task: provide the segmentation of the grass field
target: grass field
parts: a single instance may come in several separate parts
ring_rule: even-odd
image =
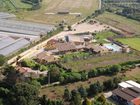
[[[128,45],[132,48],[136,49],[136,50],[140,51],[140,38],[122,38],[120,39],[116,39],[119,41],[124,44],[127,44]]]
[[[42,7],[40,9],[32,11],[21,11],[17,13],[16,13],[20,20],[21,19],[28,21],[31,21],[45,23],[52,24],[56,24],[62,21],[63,20],[65,20],[68,24],[72,24],[85,17],[89,15],[94,12],[94,11],[98,9],[99,1],[100,0],[43,0],[42,5]],[[44,13],[53,13],[51,12],[55,13],[59,11],[65,11],[63,10],[68,10],[68,11],[77,13],[81,13],[82,15],[81,17],[77,17],[73,15],[48,15]],[[18,0],[14,1],[18,3],[20,1]]]
[[[128,61],[131,60],[129,61],[133,60],[140,59],[140,55],[139,52],[130,54],[124,53],[119,53],[109,54],[101,56],[90,57],[90,58],[83,60],[73,61],[69,61],[65,63],[62,63],[60,64],[66,68],[74,70],[72,71],[77,71],[90,70],[97,67],[102,67],[100,66],[104,67],[105,66],[117,64]]]
[[[130,19],[126,18],[122,16],[107,12],[103,13],[105,14],[100,15],[97,17],[95,18],[98,20],[102,22],[110,25],[117,28],[127,32],[135,33],[136,35],[140,35],[140,22]]]
[[[100,32],[96,34],[96,37],[95,37],[98,42],[103,43],[106,41],[103,39],[106,39],[109,37],[112,37],[117,35],[117,34],[110,31],[106,31],[104,32]]]

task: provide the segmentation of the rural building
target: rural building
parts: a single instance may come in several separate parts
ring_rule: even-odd
[[[42,72],[39,70],[32,70],[31,68],[25,67],[18,67],[16,68],[18,72],[22,74],[26,77],[39,78],[41,76],[46,76],[48,71],[42,71]]]
[[[131,51],[128,45],[122,45],[122,52],[127,53],[129,53]]]
[[[11,37],[3,37],[5,38],[1,38],[0,41],[0,54],[1,54],[5,56],[6,56],[13,53],[17,51],[21,48],[26,46],[31,43],[29,42],[31,41],[26,40],[28,39],[21,38],[15,39]]]
[[[118,102],[122,104],[129,105],[140,105],[140,84],[137,83],[131,80],[127,81],[119,83],[119,87],[111,92],[114,94],[112,95],[113,99],[114,99]]]
[[[36,59],[38,62],[45,63],[50,63],[55,62],[59,59],[57,58],[52,55],[48,55],[46,51],[45,51],[43,52],[42,52],[38,54],[37,53]]]
[[[52,50],[56,49],[56,48],[55,44],[59,42],[58,41],[53,39],[49,41],[48,41],[46,45],[44,46],[45,50]]]
[[[74,43],[70,42],[65,42],[63,43],[56,43],[56,49],[60,55],[61,54],[66,53],[66,52],[77,51],[77,49]]]
[[[88,51],[90,51],[96,54],[101,54],[108,53],[110,51],[108,49],[103,46],[99,45],[95,44],[97,45],[91,44],[87,44],[89,45],[85,46],[85,50]]]
[[[0,31],[5,32],[15,33],[28,35],[34,36],[38,36],[46,34],[56,28],[52,25],[48,25],[36,23],[28,22],[19,21],[6,19],[0,19]]]

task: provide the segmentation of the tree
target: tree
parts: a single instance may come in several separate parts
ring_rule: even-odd
[[[92,105],[91,101],[87,98],[85,98],[82,104],[83,105]]]
[[[87,92],[85,88],[81,86],[78,90],[81,95],[81,97],[86,98],[88,93]]]
[[[47,74],[49,75],[50,73],[50,81],[53,82],[59,81],[60,75],[60,70],[57,68],[53,68],[49,71],[51,72]],[[48,77],[49,77],[49,76],[48,75]]]
[[[3,99],[0,98],[0,105],[3,105]]]
[[[64,92],[64,98],[67,102],[68,101],[71,99],[71,94],[67,88],[66,88]]]
[[[38,94],[39,96],[38,88],[37,88],[34,86],[27,83],[19,83],[15,85],[12,91],[12,96],[10,96],[15,98],[11,100],[12,104],[13,105],[38,105]]]
[[[97,76],[98,74],[97,70],[95,69],[91,70],[88,74],[88,77],[91,77],[89,78]]]
[[[90,90],[90,95],[95,95],[99,93],[100,92],[102,92],[103,88],[103,87],[98,81],[95,83],[90,85],[89,92]]]
[[[1,55],[0,56],[0,66],[2,66],[6,61],[6,60],[5,56]]]
[[[102,102],[104,105],[106,103],[106,99],[104,95],[103,94],[101,95],[97,98],[97,101]]]
[[[82,99],[80,94],[77,90],[74,90],[70,93],[72,93],[72,96],[71,105],[82,105]]]
[[[19,79],[20,81],[20,76],[21,76],[19,72],[17,70],[16,71],[14,67],[10,65],[6,65],[4,68],[4,70],[3,74],[4,74],[6,78],[4,79],[9,85],[13,85],[16,84],[17,80]]]
[[[116,74],[121,71],[121,66],[119,65],[114,65],[109,68],[111,69],[109,69],[112,74]]]
[[[70,31],[72,31],[72,28],[69,24],[68,29]]]

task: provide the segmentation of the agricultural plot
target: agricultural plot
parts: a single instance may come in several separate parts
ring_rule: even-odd
[[[7,11],[14,12],[21,9],[25,9],[23,10],[29,9],[33,6],[28,4],[23,3],[19,0],[1,0],[0,3],[0,11]]]
[[[117,34],[110,31],[104,31],[106,32],[101,32],[97,33],[95,37],[97,41],[97,42],[102,43],[106,42],[105,39],[116,36]]]
[[[88,59],[84,59],[75,61],[71,61],[73,60],[63,63],[60,64],[66,68],[71,69],[77,71],[90,70],[94,68],[103,66],[103,67],[105,66],[117,64],[128,61],[140,59],[139,53],[128,54],[126,53],[116,53],[112,54],[109,54],[101,56],[97,56],[89,57]]]
[[[41,8],[37,10],[33,11],[21,11],[17,13],[17,15],[19,18],[20,19],[24,19],[24,20],[37,22],[46,23],[56,24],[59,23],[64,20],[69,24],[72,24],[85,17],[91,14],[96,10],[98,9],[99,1],[100,0],[75,0],[77,1],[73,0],[43,0]],[[55,13],[60,12],[62,11],[69,11],[71,13],[81,13],[81,15],[82,16],[78,17],[74,15],[63,15],[53,14],[49,14],[49,15],[45,13]],[[14,2],[19,1],[17,0]]]
[[[116,1],[112,0],[107,1],[109,0],[103,0],[104,7],[107,8],[105,9],[111,12],[119,14],[123,16],[127,16],[126,17],[134,19],[140,21],[140,13],[139,15],[140,9],[140,2],[137,0],[114,0]]]
[[[120,39],[116,39],[119,41],[124,44],[126,44],[132,48],[137,50],[140,51],[140,38],[122,38]]]
[[[104,23],[108,24],[121,30],[129,34],[138,35],[140,35],[140,22],[130,19],[127,18],[122,16],[107,12],[105,12],[105,13],[95,18],[98,20]]]

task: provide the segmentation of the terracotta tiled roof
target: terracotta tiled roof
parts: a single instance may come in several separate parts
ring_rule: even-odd
[[[132,103],[135,105],[140,105],[140,98],[135,98],[137,99],[132,100]]]
[[[56,45],[56,49],[61,52],[73,50],[76,50],[76,47],[74,43],[68,42],[64,42],[66,43],[57,43]]]

